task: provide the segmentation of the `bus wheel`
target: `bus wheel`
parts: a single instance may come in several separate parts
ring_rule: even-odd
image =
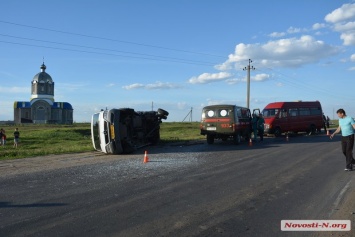
[[[278,127],[277,127],[274,132],[275,137],[280,137],[281,135],[281,129]]]
[[[207,134],[207,143],[209,144],[213,144],[214,142],[214,136],[209,134]]]
[[[236,145],[240,144],[241,140],[241,137],[239,133],[237,135],[236,133],[233,137],[234,142]]]

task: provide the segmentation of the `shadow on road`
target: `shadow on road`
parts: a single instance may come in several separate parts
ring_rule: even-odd
[[[250,143],[244,140],[238,145],[234,144],[232,140],[223,141],[221,140],[217,140],[212,144],[207,144],[206,139],[202,140],[190,141],[179,141],[172,143],[168,143],[161,145],[153,146],[149,146],[142,149],[139,149],[133,153],[138,155],[148,149],[150,154],[159,153],[189,152],[214,151],[224,151],[245,150],[249,150],[253,149],[264,150],[269,148],[276,147],[285,146],[293,144],[310,143],[319,143],[340,142],[341,136],[336,136],[332,139],[324,133],[313,135],[309,135],[305,133],[299,133],[295,134],[283,135],[279,137],[264,137],[264,141],[260,142],[258,136],[258,141]]]
[[[42,203],[24,204],[13,204],[10,202],[0,202],[0,208],[25,208],[42,207],[54,207],[65,206],[69,204],[63,203]]]

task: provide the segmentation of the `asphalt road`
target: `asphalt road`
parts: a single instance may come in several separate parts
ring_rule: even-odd
[[[130,155],[108,156],[104,155],[96,156],[85,154],[64,156],[54,161],[53,157],[30,158],[19,161],[0,161],[0,236],[207,236],[355,236],[355,231],[345,232],[281,232],[281,220],[328,220],[339,219],[350,220],[354,230],[355,206],[353,202],[355,195],[355,172],[345,172],[345,159],[341,153],[339,137],[330,140],[325,134],[316,136],[293,136],[287,141],[283,138],[268,138],[262,143],[254,143],[252,147],[245,143],[237,146],[226,142],[217,142],[212,145],[202,144],[177,144],[173,146],[147,147],[149,162],[144,164],[143,159],[144,149]],[[42,170],[40,160],[58,164],[53,166],[43,164]]]

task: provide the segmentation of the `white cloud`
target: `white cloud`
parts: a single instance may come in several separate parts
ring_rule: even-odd
[[[315,23],[314,25],[313,23],[312,29],[314,30],[318,30],[326,27],[326,24],[322,23]]]
[[[205,84],[218,81],[222,81],[230,78],[234,75],[233,74],[226,72],[221,72],[217,73],[204,73],[196,77],[194,77],[190,78],[188,82],[192,84]]]
[[[355,71],[355,67],[352,67],[348,69],[351,71]]]
[[[355,32],[345,32],[347,33],[342,33],[340,37],[343,41],[343,44],[348,46],[353,45],[355,45]]]
[[[343,44],[347,46],[351,45],[355,45],[355,4],[345,4],[341,6],[341,7],[326,15],[325,20],[326,21],[333,24],[333,30],[340,33],[340,38],[343,40]]]
[[[278,87],[283,87],[283,83],[279,82],[275,85]]]
[[[354,62],[355,60],[355,54],[353,54],[350,56],[350,60]]]
[[[143,84],[135,83],[130,85],[125,86],[121,87],[124,89],[129,90],[135,89],[144,88],[144,85]]]
[[[160,81],[157,82],[152,84],[148,84],[144,87],[147,89],[172,89],[181,88],[181,86],[171,83],[167,82],[166,83],[164,82],[158,82]]]
[[[251,80],[255,81],[259,81],[260,82],[268,80],[270,77],[270,75],[268,74],[262,73],[264,74],[258,74],[254,76],[256,77],[252,77]]]
[[[215,66],[220,70],[226,70],[233,67],[237,68],[241,68],[245,67],[249,59],[253,59],[253,61],[259,63],[258,67],[299,67],[303,65],[316,62],[324,58],[337,54],[340,50],[338,48],[324,43],[323,41],[315,40],[312,36],[306,35],[299,38],[289,38],[270,41],[264,44],[245,44],[241,43],[236,46],[234,54],[229,55],[228,60],[221,65]]]
[[[301,28],[299,28],[289,27],[287,31],[287,33],[291,34],[300,33],[302,31]]]
[[[351,31],[355,30],[355,22],[349,22],[342,24],[338,24],[334,26],[334,30],[340,32],[344,32]]]
[[[185,109],[187,107],[187,103],[185,102],[178,102],[177,104],[177,108],[181,110]]]
[[[30,89],[27,87],[0,87],[0,93],[5,94],[22,93],[30,94],[28,93],[30,93]]]
[[[269,33],[269,37],[274,38],[280,38],[286,36],[288,34],[295,34],[308,31],[308,30],[304,28],[302,30],[301,28],[289,27],[286,32],[274,32],[270,34]]]
[[[150,84],[145,85],[143,84],[135,83],[130,85],[124,86],[122,88],[127,90],[138,89],[146,89],[150,90],[165,89],[173,89],[182,88],[180,87],[182,86],[167,82],[159,82],[158,80],[158,82]]]
[[[256,74],[255,76],[251,76],[250,80],[253,81],[258,82],[262,82],[268,80],[271,76],[268,74],[263,73],[261,74]],[[245,77],[241,78],[239,78],[227,79],[226,82],[227,84],[231,85],[236,84],[242,82],[246,82],[247,80],[247,78]]]
[[[326,15],[325,17],[325,21],[332,23],[337,23],[349,20],[355,19],[355,4],[343,4],[341,7]]]
[[[270,34],[269,33],[269,37],[275,38],[279,38],[284,36],[287,34],[283,32],[274,32]]]

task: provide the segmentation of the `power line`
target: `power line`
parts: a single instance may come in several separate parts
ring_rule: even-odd
[[[181,61],[183,60],[165,60],[157,58],[139,57],[138,56],[124,55],[110,53],[96,52],[81,50],[72,49],[60,48],[48,46],[35,45],[22,43],[18,43],[5,41],[0,40],[1,43],[13,44],[18,45],[36,47],[41,48],[45,48],[59,50],[68,51],[85,53],[94,54],[106,55],[124,57],[135,58],[149,60],[167,62],[173,62],[186,64],[201,65],[208,66],[212,66],[215,64],[209,64],[201,62],[200,63],[196,61],[196,62],[191,61],[187,60]]]
[[[16,23],[5,21],[0,20],[0,23],[8,24],[18,26],[35,29],[41,30],[70,35],[73,35],[82,37],[91,38],[109,41],[118,42],[122,43],[135,45],[147,47],[156,48],[173,51],[186,53],[203,55],[208,56],[218,57],[221,58],[225,58],[225,56],[216,55],[212,54],[197,52],[185,50],[171,48],[147,44],[140,43],[128,41],[114,39],[89,35],[64,31],[51,29],[33,26]]]
[[[82,48],[98,50],[107,51],[117,52],[121,53],[137,55],[152,57],[159,58],[160,60],[163,59],[175,60],[183,62],[183,61],[190,62],[194,64],[199,64],[199,65],[203,64],[210,65],[214,65],[213,63],[201,61],[183,59],[179,58],[170,57],[162,56],[147,54],[130,52],[126,51],[114,50],[115,49],[102,48],[86,46],[79,45],[75,44],[71,44],[63,43],[52,41],[48,41],[35,39],[23,37],[13,36],[12,35],[0,34],[0,36],[8,37],[13,38],[25,40],[40,42],[55,44],[69,46]],[[5,42],[7,41],[3,41],[1,42]],[[25,44],[28,45],[30,44]],[[60,48],[55,48],[58,49]]]
[[[267,69],[275,72],[284,77],[279,77],[275,80],[278,80],[292,87],[297,88],[304,90],[305,89],[309,91],[308,94],[314,95],[316,94],[329,95],[327,96],[337,97],[341,99],[345,99],[348,100],[349,98],[347,97],[332,93],[333,92],[328,90],[318,87],[320,86],[316,86],[303,82],[301,83],[297,82],[295,78],[280,72],[276,72],[274,69],[270,68],[265,68]],[[290,81],[292,80],[287,80],[286,78],[290,78],[294,80]],[[308,93],[305,91],[303,91],[303,93]],[[264,71],[262,71],[265,73],[268,73]],[[261,71],[263,70],[258,70]]]

